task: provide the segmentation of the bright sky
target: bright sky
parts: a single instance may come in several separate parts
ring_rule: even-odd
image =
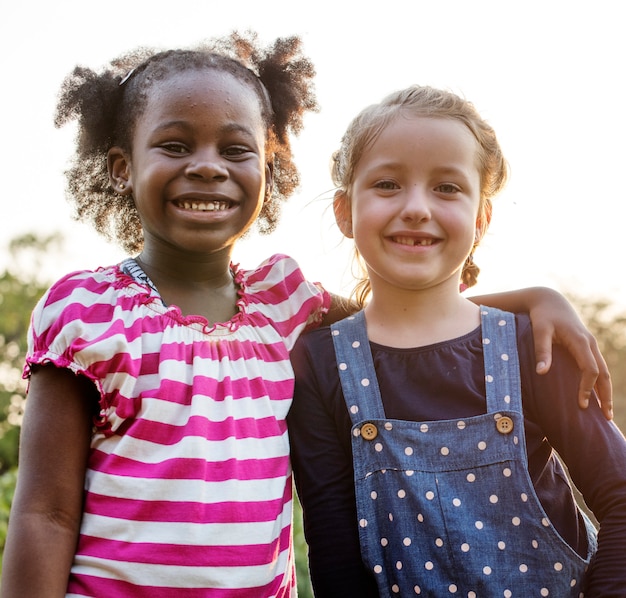
[[[3,173],[2,236],[0,240],[0,268],[8,265],[5,247],[9,239],[21,233],[62,231],[67,237],[67,251],[47,265],[49,279],[71,270],[106,265],[123,257],[121,251],[97,237],[87,226],[71,222],[64,195],[64,170],[71,155],[73,130],[56,130],[52,123],[57,91],[64,76],[78,63],[97,69],[113,58],[137,46],[184,47],[235,30],[255,29],[266,43],[278,36],[298,34],[317,69],[316,88],[321,111],[307,118],[304,131],[294,146],[302,177],[301,189],[291,200],[277,232],[266,238],[253,237],[241,243],[235,258],[245,267],[254,267],[262,258],[278,251],[296,256],[309,278],[322,281],[330,290],[346,292],[350,285],[349,244],[342,243],[331,218],[329,159],[350,119],[364,107],[396,89],[415,83],[448,88],[470,99],[495,128],[513,171],[509,186],[496,200],[493,224],[475,259],[482,270],[477,293],[540,285],[601,297],[626,305],[626,277],[623,272],[626,188],[619,183],[625,171],[626,109],[624,105],[624,64],[626,45],[620,1],[530,0],[519,2],[476,0],[397,0],[348,2],[321,0],[314,2],[242,0],[238,2],[135,0],[95,3],[82,0],[56,0],[49,2],[5,2],[0,25],[0,72],[2,77],[4,142],[0,148]]]

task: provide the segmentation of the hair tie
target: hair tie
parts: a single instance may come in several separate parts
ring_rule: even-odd
[[[135,68],[132,68],[121,80],[119,83],[119,86],[121,86],[125,84],[135,71]]]

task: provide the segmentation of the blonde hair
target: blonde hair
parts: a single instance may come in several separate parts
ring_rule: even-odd
[[[390,94],[379,103],[367,107],[353,119],[342,138],[340,147],[332,156],[332,179],[338,190],[342,191],[348,202],[351,194],[356,166],[363,153],[377,138],[387,125],[401,114],[415,116],[453,119],[459,121],[467,127],[476,139],[478,147],[478,166],[480,178],[480,200],[476,238],[470,255],[465,262],[461,276],[463,284],[469,287],[476,283],[479,269],[473,261],[473,253],[487,231],[492,211],[492,199],[504,186],[508,178],[508,167],[493,129],[479,114],[472,103],[451,92],[425,86],[412,86]],[[358,304],[363,305],[370,291],[370,283],[357,251],[355,247],[355,252],[362,270],[353,294]]]

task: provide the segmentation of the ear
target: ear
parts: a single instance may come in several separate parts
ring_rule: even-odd
[[[132,183],[130,173],[130,160],[127,152],[118,146],[113,146],[107,153],[107,166],[110,183],[114,190],[121,195],[130,195],[132,192]]]
[[[487,231],[490,224],[491,219],[492,215],[492,207],[491,202],[487,202],[484,207],[477,216],[475,228],[475,238],[474,245],[477,246],[481,242]]]
[[[353,238],[351,208],[349,200],[346,192],[342,190],[339,190],[335,192],[333,204],[334,213],[336,222],[343,235],[349,238]]]
[[[265,190],[264,201],[267,201],[270,197],[272,193],[273,189],[274,171],[274,162],[273,161],[266,163],[265,174]]]

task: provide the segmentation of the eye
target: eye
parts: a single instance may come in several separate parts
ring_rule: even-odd
[[[222,152],[226,157],[231,158],[238,158],[245,157],[253,151],[249,147],[237,145],[238,146],[229,146]]]
[[[169,153],[174,154],[183,154],[188,153],[188,149],[184,144],[177,142],[168,142],[160,144],[160,147]]]
[[[453,194],[461,192],[461,188],[457,185],[452,183],[443,183],[436,186],[435,189],[437,191],[444,194]]]
[[[395,181],[391,180],[382,180],[374,182],[374,186],[375,188],[383,190],[392,190],[397,189],[400,187],[399,186]]]

